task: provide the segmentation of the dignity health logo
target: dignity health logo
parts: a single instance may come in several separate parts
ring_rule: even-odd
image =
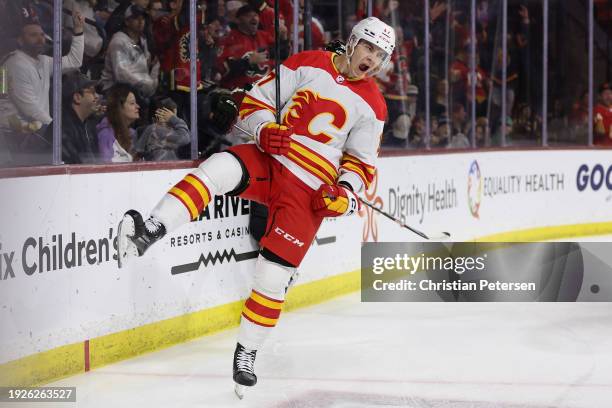
[[[468,175],[467,191],[468,201],[468,205],[471,213],[474,218],[479,218],[479,211],[482,199],[483,181],[480,169],[477,160],[475,160],[471,163]]]

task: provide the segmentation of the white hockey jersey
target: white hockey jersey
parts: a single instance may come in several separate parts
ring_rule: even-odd
[[[281,117],[283,124],[291,126],[295,129],[288,156],[273,156],[311,188],[316,189],[323,183],[333,184],[339,181],[347,181],[356,192],[369,186],[375,174],[375,160],[378,154],[386,112],[385,101],[373,79],[350,80],[339,73],[333,62],[334,53],[325,51],[306,51],[291,56],[280,66],[281,80]],[[255,84],[252,90],[245,95],[240,108],[239,125],[256,135],[261,124],[275,121],[275,73],[271,72]]]

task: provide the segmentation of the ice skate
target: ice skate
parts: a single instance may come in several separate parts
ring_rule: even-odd
[[[119,268],[125,266],[129,259],[135,257],[142,256],[151,245],[160,239],[166,234],[166,230],[163,224],[153,218],[149,218],[145,223],[140,213],[134,210],[128,210],[118,225],[118,264]]]
[[[250,350],[245,348],[238,342],[234,354],[233,369],[233,377],[235,384],[235,393],[241,400],[244,396],[244,393],[247,388],[254,386],[257,382],[257,378],[254,372],[254,364],[257,350]]]

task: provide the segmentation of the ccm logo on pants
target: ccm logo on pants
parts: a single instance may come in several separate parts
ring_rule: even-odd
[[[293,244],[297,245],[299,247],[303,247],[304,243],[283,230],[279,227],[275,227],[274,232],[275,230],[275,233],[281,236],[285,239]]]

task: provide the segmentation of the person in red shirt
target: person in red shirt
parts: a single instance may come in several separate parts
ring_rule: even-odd
[[[272,35],[274,35],[274,8],[268,5],[265,0],[249,0],[248,3],[250,5],[258,11],[260,24],[259,25],[261,30],[268,32]],[[279,15],[279,30],[286,32],[288,31],[284,17],[281,11]]]
[[[609,83],[604,83],[599,88],[599,102],[596,107],[594,113],[594,144],[600,146],[612,146],[612,85]]]
[[[189,2],[185,0],[177,0],[172,2],[176,6],[173,12],[154,21],[153,26],[155,44],[159,54],[162,74],[164,78],[163,84],[171,91],[181,91],[189,94],[190,88],[189,29]],[[197,76],[198,90],[202,89],[202,85],[200,75],[201,62],[198,58],[197,63]],[[197,24],[201,29],[204,25],[204,13],[198,10],[197,17]]]
[[[292,29],[293,19],[293,0],[279,0],[279,8],[280,14],[285,21],[285,24],[290,31]],[[265,0],[269,8],[272,10],[274,9],[274,0]]]
[[[456,59],[450,66],[452,93],[454,102],[469,105],[472,99],[471,87],[469,54],[467,48],[462,48],[457,51]],[[477,116],[486,116],[487,94],[487,86],[489,81],[487,73],[479,64],[479,59],[477,54],[476,59],[476,83],[475,92]]]
[[[231,29],[230,33],[222,41],[217,62],[218,69],[222,76],[221,81],[221,87],[228,89],[241,88],[258,80],[267,75],[273,66],[274,38],[270,33],[259,29],[259,16],[256,9],[249,5],[245,5],[236,12],[237,27]],[[281,59],[288,57],[288,49],[287,32],[281,34]]]

